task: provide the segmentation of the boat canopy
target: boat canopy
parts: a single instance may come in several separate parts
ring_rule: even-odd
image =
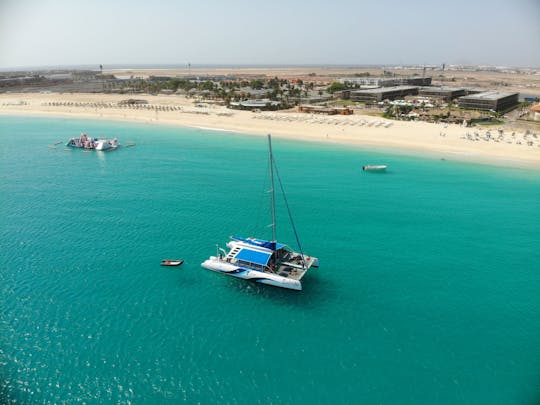
[[[278,250],[286,246],[287,245],[283,244],[277,242],[273,242],[265,240],[252,238],[243,238],[232,235],[231,239],[248,243],[252,245],[262,247],[273,250]]]
[[[272,254],[270,253],[262,252],[245,248],[243,248],[236,254],[235,259],[263,266],[266,266]]]

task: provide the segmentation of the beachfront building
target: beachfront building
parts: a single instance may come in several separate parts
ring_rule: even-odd
[[[419,95],[421,96],[435,98],[443,100],[448,102],[456,98],[464,96],[468,94],[466,89],[464,88],[450,87],[443,86],[439,87],[423,87],[419,89]]]
[[[540,121],[540,104],[539,104],[532,106],[529,110],[529,119],[533,120],[534,121]]]
[[[350,93],[350,101],[378,102],[385,100],[393,100],[397,98],[402,98],[408,95],[417,95],[420,87],[414,86],[395,86],[393,87],[385,87],[372,89],[356,90],[352,90]]]
[[[507,110],[519,104],[518,101],[519,93],[511,93],[495,91],[487,91],[475,94],[471,94],[458,98],[459,107],[465,109],[488,111],[494,111],[498,112]]]
[[[254,89],[250,87],[243,87],[239,89],[234,91],[234,94],[238,95],[242,97],[249,97],[255,99],[261,99],[268,96],[271,92],[272,94],[272,89],[268,89],[264,88],[260,89]]]
[[[300,102],[304,104],[309,104],[325,102],[334,99],[334,96],[326,94],[321,95],[317,95],[313,94],[312,95],[308,95],[308,97],[300,98]]]
[[[281,105],[280,101],[275,101],[267,99],[259,99],[257,100],[248,100],[235,102],[231,102],[229,106],[236,109],[253,110],[274,110],[280,107]]]
[[[342,89],[344,90],[340,90],[334,91],[333,96],[333,98],[338,99],[346,100],[350,99],[350,97],[351,89]]]
[[[327,107],[321,106],[303,105],[298,106],[298,110],[301,112],[318,114],[333,115],[350,115],[355,112],[350,108],[344,107]]]
[[[430,86],[432,81],[432,77],[394,77],[390,78],[372,77],[355,77],[351,78],[342,78],[338,81],[342,83],[354,85],[360,87],[368,87],[372,88],[381,87],[406,86],[404,85],[413,86]]]

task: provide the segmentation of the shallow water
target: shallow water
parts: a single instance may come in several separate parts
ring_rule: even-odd
[[[230,234],[270,238],[266,138],[193,129],[96,121],[27,118],[0,116],[1,160],[0,348],[1,398],[3,402],[43,403],[80,402],[160,403],[168,400],[207,403],[479,403],[524,404],[540,400],[540,174],[536,171],[483,166],[342,147],[273,139],[274,153],[305,252],[320,258],[321,268],[308,271],[300,293],[233,279],[202,269],[199,264],[215,251],[216,242],[224,246]],[[94,136],[117,136],[121,142],[135,141],[137,146],[105,153],[47,148],[54,142],[76,136],[83,130]],[[295,246],[283,205],[278,203],[278,240]],[[387,174],[362,172],[362,164],[388,164]],[[159,267],[162,258],[183,258],[182,267]]]

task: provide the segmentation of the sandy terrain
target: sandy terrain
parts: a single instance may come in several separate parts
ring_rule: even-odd
[[[262,112],[238,111],[177,96],[157,95],[136,95],[137,98],[147,100],[149,104],[134,106],[122,106],[117,103],[129,97],[124,95],[86,94],[26,94],[0,94],[0,114],[15,115],[19,114],[49,116],[78,117],[103,120],[122,120],[154,124],[163,124],[225,130],[257,135],[271,134],[276,137],[283,137],[302,140],[360,146],[377,147],[426,153],[437,158],[449,160],[466,160],[505,166],[528,167],[540,168],[540,134],[509,131],[501,127],[467,128],[456,125],[446,125],[417,122],[392,121],[370,116],[359,115],[341,116],[314,115],[295,112]]]

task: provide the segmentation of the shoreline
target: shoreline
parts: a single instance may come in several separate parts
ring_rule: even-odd
[[[468,128],[452,124],[437,124],[409,121],[396,121],[356,113],[348,116],[335,116],[316,115],[290,111],[260,112],[233,110],[199,101],[177,96],[159,95],[137,95],[149,101],[147,105],[121,107],[117,103],[130,97],[126,95],[72,93],[68,94],[46,93],[9,93],[0,95],[0,115],[53,117],[107,120],[196,128],[221,132],[231,132],[258,136],[270,133],[276,137],[326,144],[396,150],[399,154],[424,155],[443,160],[471,162],[496,166],[540,169],[540,137],[511,131],[505,127]]]

